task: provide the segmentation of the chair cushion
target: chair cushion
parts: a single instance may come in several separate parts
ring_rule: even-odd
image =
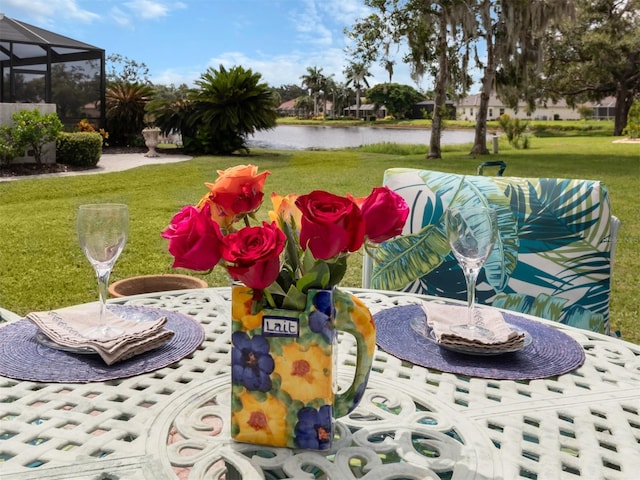
[[[455,195],[469,196],[497,210],[500,238],[479,276],[476,292],[478,302],[529,314],[602,333],[609,333],[611,218],[608,192],[600,181],[565,179],[468,176],[425,170],[395,168],[386,170],[383,183],[404,197],[412,209],[402,236],[384,243],[375,250],[370,284],[377,289],[401,290],[466,300],[466,286],[462,272],[447,242],[443,214]]]

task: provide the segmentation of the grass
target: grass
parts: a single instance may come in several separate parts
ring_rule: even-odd
[[[272,172],[266,183],[266,192],[275,191],[282,194],[320,189],[363,196],[380,183],[385,169],[394,166],[430,169],[451,172],[474,174],[481,161],[501,159],[508,165],[505,175],[586,178],[603,180],[609,189],[613,211],[622,221],[616,256],[611,305],[612,328],[621,330],[625,339],[640,344],[638,292],[640,288],[640,209],[637,201],[640,173],[640,145],[612,143],[612,137],[566,137],[533,138],[529,150],[516,150],[501,141],[499,155],[474,158],[469,156],[470,145],[443,147],[443,160],[425,160],[426,146],[404,146],[384,144],[359,149],[332,151],[285,151],[253,150],[251,156],[200,157],[187,162],[164,165],[151,165],[131,170],[105,174],[0,182],[0,217],[3,221],[0,236],[0,305],[19,314],[95,300],[96,289],[92,270],[78,246],[75,231],[75,218],[78,205],[95,202],[125,202],[131,207],[130,239],[112,274],[112,280],[138,275],[171,272],[171,258],[159,233],[177,210],[187,203],[195,203],[206,190],[202,183],[216,178],[216,170],[242,163],[252,163]],[[360,286],[361,257],[356,254],[351,258],[344,286]],[[221,271],[205,276],[210,285],[225,285],[229,283]]]

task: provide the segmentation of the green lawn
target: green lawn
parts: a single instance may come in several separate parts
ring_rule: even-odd
[[[533,138],[529,150],[514,150],[501,141],[500,154],[479,158],[468,157],[469,146],[444,147],[443,160],[425,160],[426,147],[381,145],[364,149],[332,151],[281,151],[253,150],[251,156],[201,157],[185,162],[161,166],[151,165],[128,171],[105,174],[43,179],[27,179],[0,183],[0,305],[19,314],[95,300],[96,290],[93,273],[77,244],[75,232],[75,218],[78,204],[94,202],[125,202],[131,207],[130,240],[114,269],[111,281],[136,275],[170,272],[172,259],[159,233],[177,210],[187,203],[195,203],[206,191],[203,182],[215,180],[216,170],[242,163],[253,163],[274,173],[267,179],[266,192],[304,193],[314,189],[324,189],[340,194],[351,193],[359,197],[368,194],[372,187],[380,184],[384,170],[392,165],[473,174],[481,160],[503,159],[508,165],[505,175],[587,178],[603,180],[609,188],[614,212],[623,222],[618,242],[611,307],[612,327],[621,330],[625,339],[640,343],[640,315],[637,294],[640,289],[640,211],[636,197],[640,182],[640,144],[614,144],[611,137],[580,137]],[[361,257],[357,254],[352,257],[344,285],[360,286]],[[220,271],[206,277],[211,285],[225,285],[228,281]]]

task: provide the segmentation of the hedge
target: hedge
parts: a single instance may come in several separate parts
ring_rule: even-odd
[[[56,143],[56,162],[64,164],[82,167],[96,167],[102,153],[102,147],[103,139],[99,132],[77,132],[71,133],[63,132],[58,135]]]

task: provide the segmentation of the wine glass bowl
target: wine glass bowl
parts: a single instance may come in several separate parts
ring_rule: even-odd
[[[128,207],[123,204],[88,204],[79,206],[77,222],[77,231],[79,243],[85,255],[94,269],[98,281],[99,301],[100,308],[99,312],[98,325],[81,333],[87,338],[102,340],[116,337],[123,333],[121,328],[110,326],[105,323],[106,298],[109,279],[112,268],[125,246],[128,235]]]
[[[452,330],[466,336],[490,342],[493,337],[493,333],[482,326],[482,317],[475,315],[474,307],[475,303],[475,288],[478,275],[481,269],[492,250],[498,237],[496,213],[492,208],[465,204],[451,207],[445,212],[445,220],[447,237],[453,253],[461,267],[465,277],[467,292],[468,317],[466,323],[452,326]]]

